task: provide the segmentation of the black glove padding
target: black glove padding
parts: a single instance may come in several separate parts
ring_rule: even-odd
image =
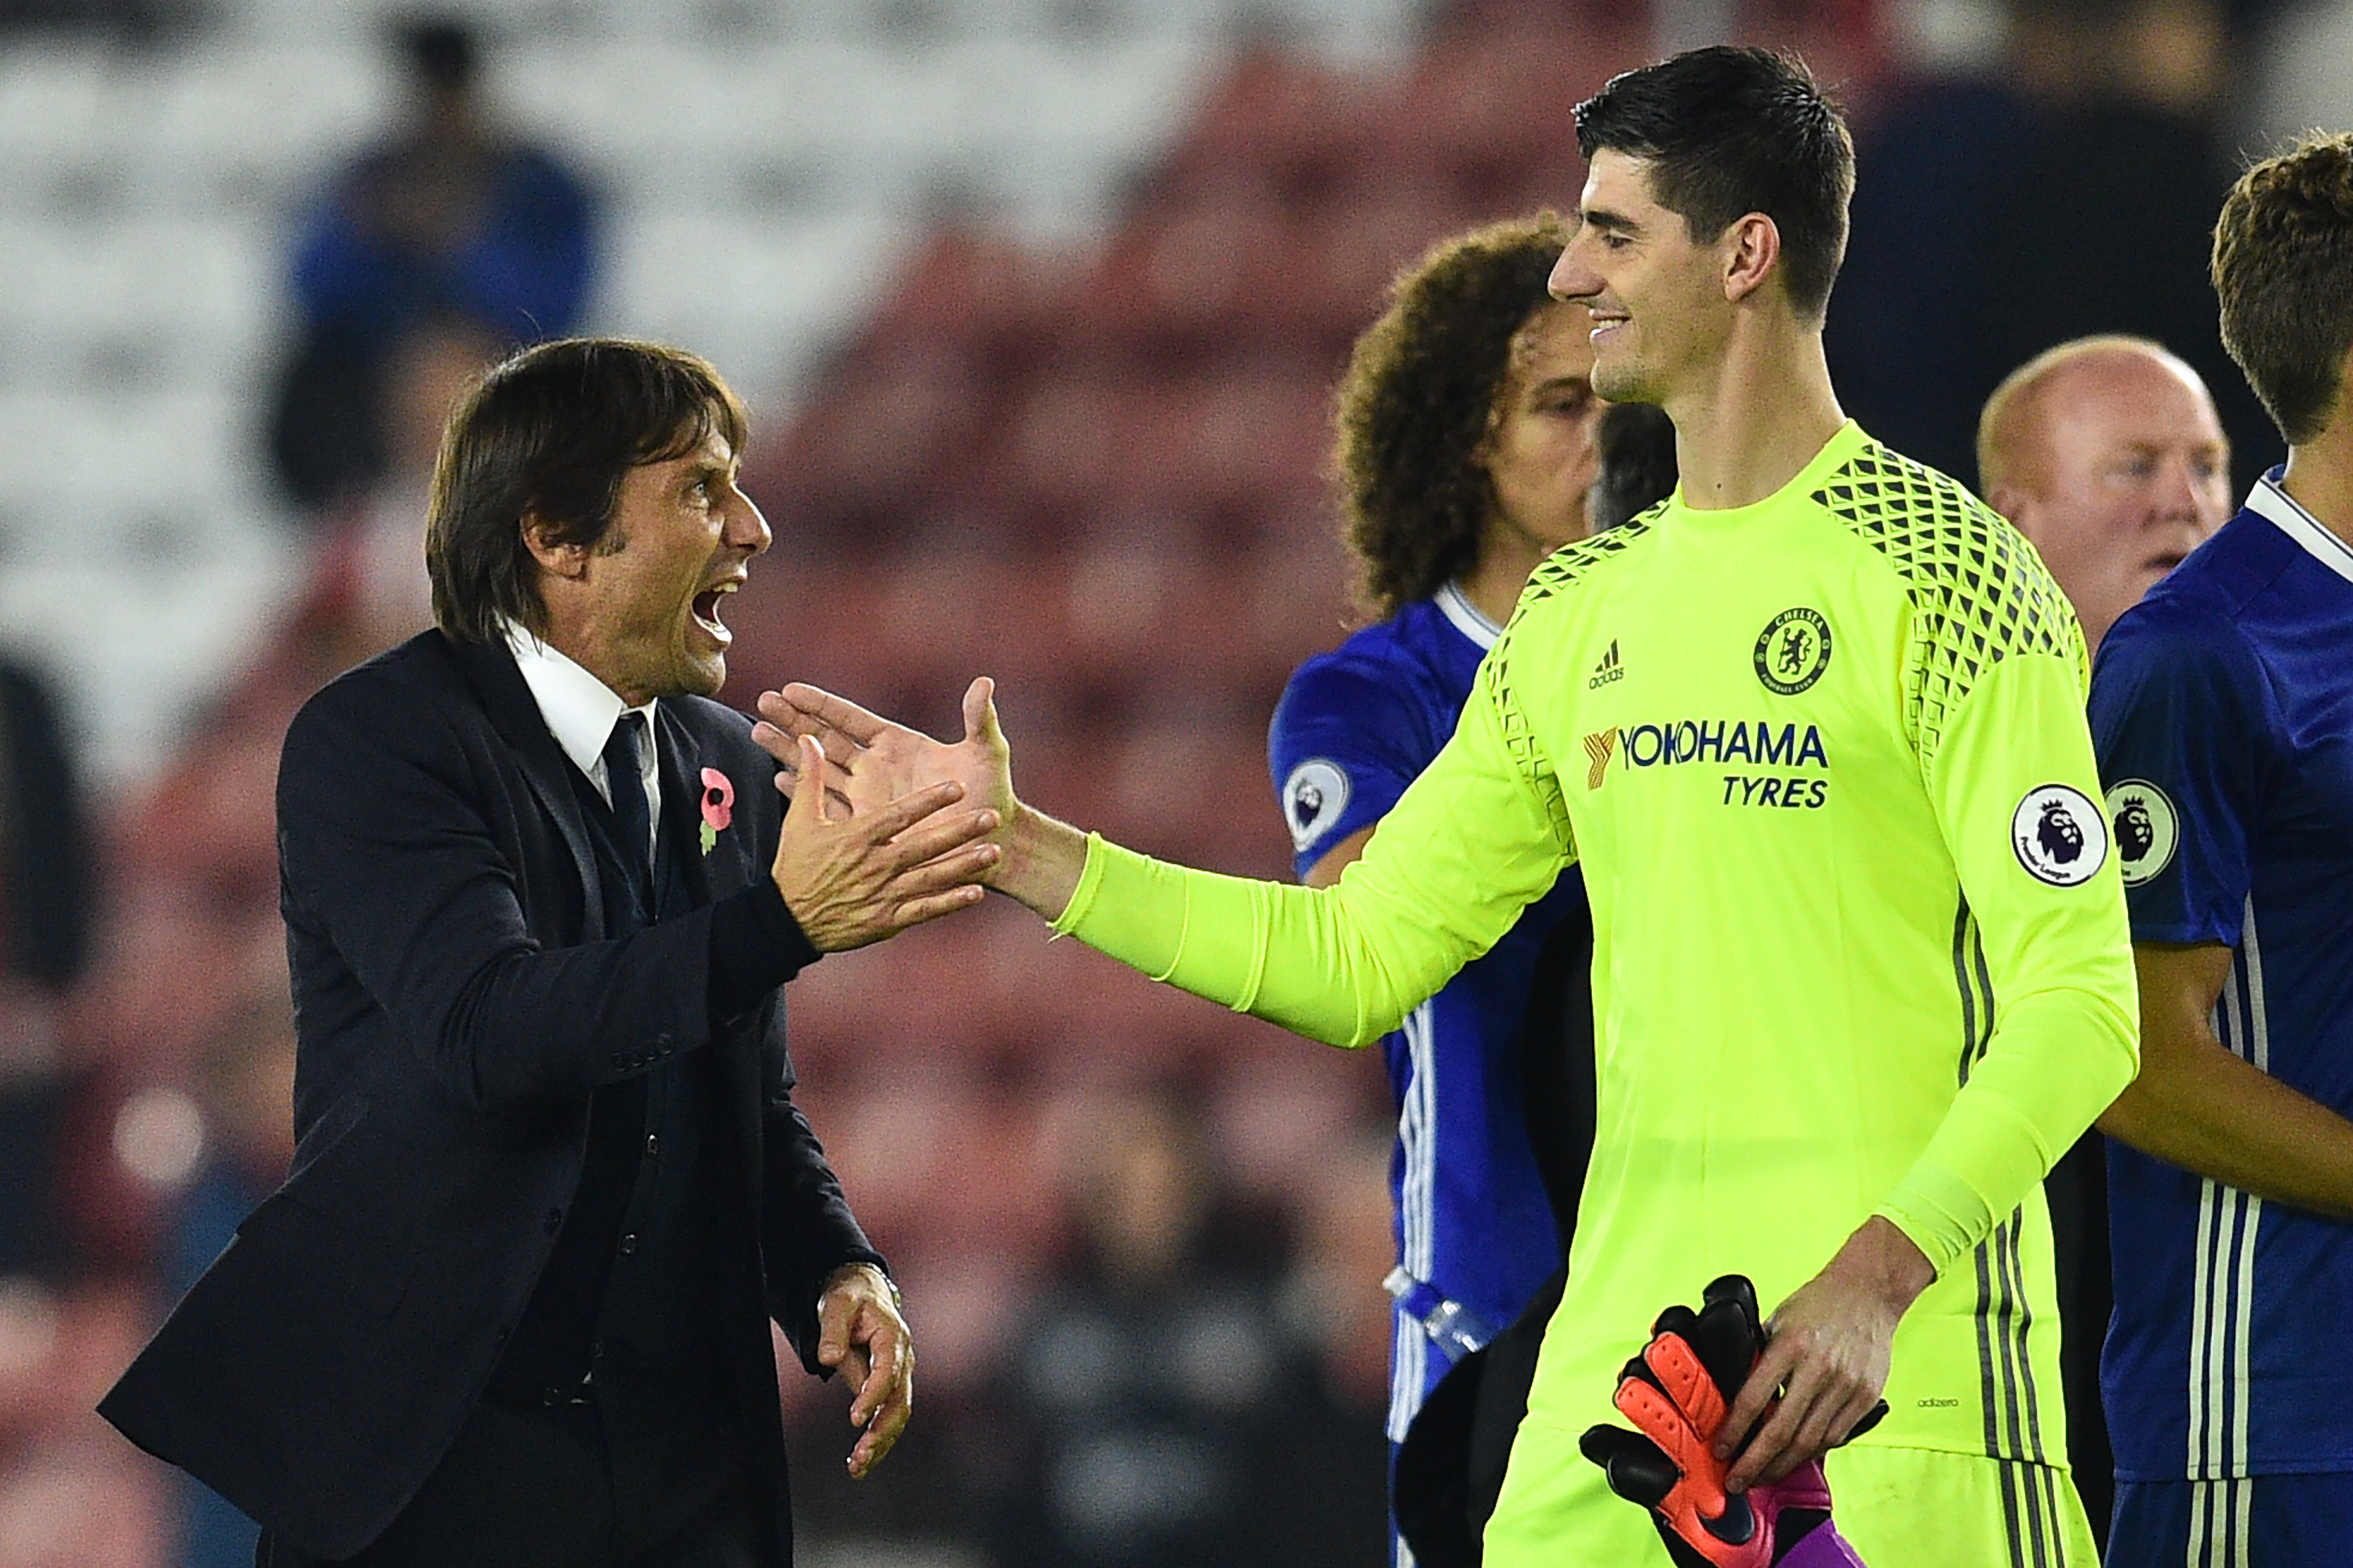
[[[1829,1520],[1830,1496],[1818,1465],[1803,1466],[1781,1481],[1735,1495],[1723,1489],[1729,1465],[1714,1457],[1714,1443],[1766,1342],[1753,1286],[1744,1276],[1727,1275],[1708,1285],[1698,1313],[1678,1303],[1659,1315],[1648,1347],[1622,1369],[1615,1404],[1641,1430],[1599,1424],[1585,1432],[1579,1450],[1604,1471],[1613,1492],[1648,1510],[1676,1568],[1767,1568]],[[1887,1410],[1883,1401],[1849,1436],[1873,1426]]]

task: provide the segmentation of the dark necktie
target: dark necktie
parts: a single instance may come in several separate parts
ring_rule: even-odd
[[[655,909],[650,859],[650,818],[642,779],[643,715],[631,710],[621,715],[602,754],[613,817],[617,849],[637,902],[639,926],[651,924]]]

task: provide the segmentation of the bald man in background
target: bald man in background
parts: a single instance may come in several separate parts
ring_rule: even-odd
[[[1981,414],[1978,440],[1980,493],[2032,543],[2075,609],[2089,648],[2095,652],[2110,624],[2232,514],[2229,449],[2207,387],[2191,367],[2154,341],[2109,334],[2073,340],[2046,351],[2012,372],[1993,393]]]
[[[2074,339],[2039,355],[2006,376],[1982,409],[1978,440],[1980,492],[2035,547],[2075,610],[2091,652],[2118,617],[2232,515],[2228,446],[2204,381],[2187,364],[2153,341],[2119,334]],[[2072,1467],[2095,1531],[2104,1546],[2111,1510],[2114,1462],[2100,1396],[2099,1357],[2112,1300],[2104,1151],[2096,1133],[2088,1133],[2055,1166],[2045,1184],[2052,1219],[2063,1330],[2062,1361]]]

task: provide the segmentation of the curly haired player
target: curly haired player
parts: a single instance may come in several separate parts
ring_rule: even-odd
[[[1389,309],[1359,340],[1337,401],[1338,458],[1349,544],[1363,574],[1361,595],[1380,619],[1296,671],[1271,721],[1269,759],[1304,883],[1328,886],[1358,857],[1374,827],[1450,736],[1482,659],[1537,562],[1586,532],[1585,495],[1594,478],[1594,400],[1585,312],[1547,299],[1545,281],[1567,235],[1549,213],[1447,240],[1397,282]],[[1531,982],[1546,941],[1566,915],[1582,915],[1582,889],[1573,871],[1485,956],[1412,1012],[1382,1043],[1400,1119],[1392,1174],[1398,1244],[1389,1436],[1399,1442],[1426,1393],[1459,1356],[1514,1319],[1560,1258],[1556,1223],[1521,1115],[1517,1044]]]
[[[1374,827],[1444,744],[1529,574],[1546,555],[1589,533],[1588,493],[1599,485],[1599,404],[1590,390],[1590,321],[1583,308],[1549,300],[1546,281],[1568,232],[1549,211],[1448,238],[1396,279],[1386,312],[1359,337],[1335,401],[1336,466],[1347,542],[1360,571],[1359,599],[1377,619],[1294,673],[1270,726],[1270,767],[1305,884],[1329,886],[1359,855]],[[1574,868],[1488,952],[1415,1009],[1381,1044],[1399,1123],[1391,1176],[1397,1241],[1389,1437],[1402,1444],[1427,1395],[1455,1365],[1517,1318],[1559,1263],[1564,1223],[1574,1209],[1589,1116],[1551,1111],[1545,1083],[1523,1096],[1528,1073],[1590,1081],[1589,920]],[[1672,487],[1671,432],[1663,483],[1651,464],[1632,476],[1657,493],[1613,498],[1648,507]],[[1394,1554],[1401,1568],[1414,1558],[1402,1537]],[[1542,1132],[1529,1126],[1529,1107],[1544,1107]]]

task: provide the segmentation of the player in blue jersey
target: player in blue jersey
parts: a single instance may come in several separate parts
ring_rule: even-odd
[[[1546,213],[1486,228],[1442,243],[1395,283],[1388,310],[1359,340],[1338,397],[1338,454],[1348,541],[1361,570],[1360,599],[1380,619],[1296,672],[1272,720],[1269,758],[1303,881],[1328,885],[1357,856],[1373,828],[1451,736],[1477,668],[1537,562],[1588,532],[1587,495],[1598,477],[1588,319],[1582,306],[1550,302],[1545,282],[1568,236]],[[1545,1177],[1571,1213],[1585,1150],[1573,1127],[1533,1144],[1523,1116],[1522,1034],[1559,1054],[1567,1031],[1589,1035],[1589,924],[1574,869],[1495,948],[1414,1012],[1382,1044],[1400,1120],[1391,1174],[1398,1243],[1389,1437],[1401,1443],[1425,1396],[1460,1357],[1513,1321],[1561,1260],[1562,1237]]]
[[[2116,1309],[2102,1369],[2119,1477],[2108,1560],[2113,1568],[2237,1568],[2353,1562],[2353,1367],[2338,1317],[2353,1288],[2353,137],[2335,135],[2255,165],[2231,192],[2217,228],[2213,263],[2225,343],[2289,443],[2289,462],[2259,482],[2242,511],[2115,623],[2094,666],[2091,714],[2132,916],[2144,1031],[2140,1076],[2100,1122],[2116,1140],[2110,1171]]]
[[[1982,409],[1978,440],[1978,482],[1983,497],[2031,542],[2073,609],[2093,653],[2118,617],[2232,516],[2231,450],[2210,393],[2195,369],[2152,340],[2115,334],[2077,338],[2042,352],[2006,376]],[[2114,1457],[2099,1389],[2099,1358],[2114,1303],[2107,1248],[2106,1139],[2088,1131],[2052,1168],[2043,1184],[2052,1219],[2062,1337],[2060,1354],[2070,1464],[2096,1541],[2104,1542],[2113,1502]]]

